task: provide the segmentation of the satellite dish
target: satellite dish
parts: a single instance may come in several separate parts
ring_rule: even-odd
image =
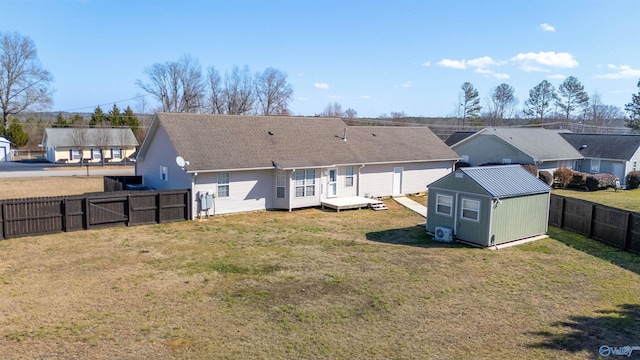
[[[183,157],[179,156],[177,156],[176,159],[176,164],[180,167],[184,167],[187,163]]]

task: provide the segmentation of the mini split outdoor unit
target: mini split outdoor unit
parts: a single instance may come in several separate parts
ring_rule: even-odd
[[[436,226],[434,239],[440,241],[447,242],[451,242],[453,239],[453,231],[451,228],[445,227],[437,227]]]

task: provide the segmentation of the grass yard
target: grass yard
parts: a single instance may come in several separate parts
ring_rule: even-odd
[[[590,192],[586,191],[567,189],[554,189],[553,192],[555,194],[582,199],[589,201],[594,202],[613,207],[634,211],[640,211],[640,189],[628,190],[622,190],[616,191],[612,189],[602,190]]]
[[[73,176],[71,177],[53,177],[31,178],[0,178],[0,200],[7,199],[31,197],[50,196],[69,195],[82,194],[88,192],[96,192],[103,191],[103,176]]]
[[[221,216],[203,220],[147,226],[113,228],[0,241],[0,358],[172,359],[179,358],[252,359],[479,359],[575,359],[596,358],[600,345],[640,345],[640,258],[552,227],[549,239],[495,251],[432,242],[418,225],[424,218],[388,200],[389,211],[356,210],[336,212],[309,209],[291,212],[260,212]]]

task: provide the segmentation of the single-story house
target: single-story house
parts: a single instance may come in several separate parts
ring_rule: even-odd
[[[462,161],[472,166],[477,166],[489,164],[534,164],[541,170],[554,171],[558,168],[564,167],[573,169],[577,164],[579,160],[583,159],[583,155],[566,141],[557,130],[550,130],[542,128],[485,128],[473,134],[461,134],[457,142],[449,141],[451,148],[462,157]]]
[[[584,158],[579,161],[575,170],[581,171],[587,173],[608,173],[617,175],[620,180],[622,186],[626,188],[626,176],[629,172],[638,170],[638,163],[640,160],[640,135],[614,134],[587,134],[565,133],[560,135],[577,150]]]
[[[437,239],[444,240],[449,237],[483,247],[492,246],[545,234],[548,228],[549,201],[551,188],[520,165],[499,165],[491,166],[461,168],[428,185],[427,232],[435,234]]]
[[[45,151],[45,156],[46,160],[52,163],[79,163],[82,159],[84,163],[97,163],[102,162],[102,156],[109,162],[121,162],[131,156],[136,150],[138,143],[131,129],[127,128],[96,128],[81,127],[77,128],[46,128],[43,135],[41,146]]]
[[[11,161],[11,145],[9,140],[3,137],[0,137],[0,161]]]
[[[423,192],[427,184],[451,172],[459,156],[426,127],[401,127],[347,126],[342,119],[333,118],[271,116],[247,116],[171,113],[156,113],[136,157],[136,175],[142,176],[145,185],[157,189],[192,189],[194,216],[272,209],[292,210],[298,208],[320,206],[329,199],[354,197],[387,196]]]

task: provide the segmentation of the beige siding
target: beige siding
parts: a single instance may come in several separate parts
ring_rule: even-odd
[[[428,163],[389,164],[383,165],[367,165],[360,170],[360,189],[359,193],[362,197],[367,194],[371,194],[377,196],[390,196],[393,192],[393,187],[394,167],[403,167],[401,192],[405,194],[424,192],[428,184],[452,172],[453,162],[430,162]]]
[[[74,163],[78,164],[80,160],[70,160],[71,154],[70,152],[73,147],[58,147],[55,149],[49,148],[47,154],[53,153],[55,157],[52,159],[48,157],[49,162],[59,162]],[[84,163],[100,163],[103,162],[99,159],[92,159],[92,149],[84,149],[83,153]],[[121,148],[121,154],[122,158],[125,158],[131,155],[135,152],[135,148]],[[115,161],[107,161],[106,159],[111,157],[111,147],[107,150],[103,151],[105,159],[105,162],[119,162],[123,161],[123,159],[119,159]]]

